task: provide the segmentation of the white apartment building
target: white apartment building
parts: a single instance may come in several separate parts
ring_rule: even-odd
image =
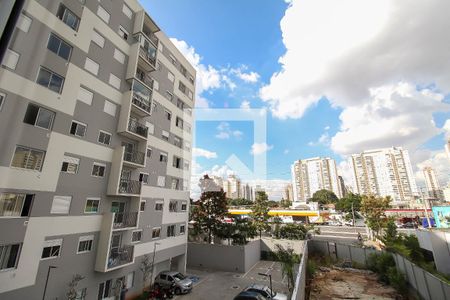
[[[292,164],[291,169],[293,192],[293,202],[297,202],[299,204],[306,204],[316,191],[324,189],[334,192],[338,198],[342,198],[342,193],[338,179],[336,163],[334,159],[328,158],[315,157],[296,161]]]
[[[423,174],[425,179],[426,186],[428,193],[428,197],[429,197],[436,200],[442,200],[443,198],[443,192],[440,185],[435,172],[433,168],[429,167],[425,167],[423,170]]]
[[[393,200],[392,205],[398,205],[402,206],[407,205],[409,201],[413,200],[420,195],[419,193],[413,173],[408,151],[404,150],[400,147],[393,147],[391,148],[375,149],[352,155],[349,160],[352,169],[353,179],[353,190],[357,193],[364,195],[391,196]]]

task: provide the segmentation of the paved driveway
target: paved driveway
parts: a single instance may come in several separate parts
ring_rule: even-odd
[[[273,290],[277,292],[288,294],[287,283],[286,278],[282,276],[280,262],[261,261],[255,264],[246,274],[229,272],[213,271],[202,269],[188,269],[186,273],[190,276],[193,276],[197,282],[194,285],[192,292],[186,295],[177,296],[176,299],[181,300],[212,300],[216,299],[225,300],[232,299],[247,286],[254,283],[263,284],[269,286],[269,278],[257,274],[260,273],[271,274]]]

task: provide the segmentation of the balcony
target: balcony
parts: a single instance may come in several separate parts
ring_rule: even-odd
[[[132,85],[132,108],[135,113],[142,117],[149,116],[151,114],[152,90],[148,89],[145,85],[141,83],[137,80],[133,80]],[[148,80],[150,79],[145,79]]]
[[[131,167],[136,167],[141,168],[145,166],[145,153],[137,151],[124,151],[123,156],[124,164],[125,164]]]
[[[156,70],[156,63],[157,47],[144,33],[138,33],[134,35],[135,42],[139,44],[138,56],[139,56],[138,64],[143,70],[147,72],[151,72]]]
[[[134,246],[132,245],[127,245],[119,248],[116,248],[110,249],[110,253],[108,259],[108,263],[107,268],[110,269],[116,268],[133,262],[133,258]]]
[[[113,230],[118,230],[131,228],[135,228],[137,225],[138,216],[138,212],[129,212],[125,213],[114,213],[113,220]]]
[[[134,119],[130,118],[128,122],[127,130],[132,133],[145,140],[147,140],[148,132],[148,127]]]
[[[141,191],[141,182],[140,182],[136,180],[125,179],[121,178],[119,184],[118,189],[118,193],[122,195],[132,195],[139,196]]]

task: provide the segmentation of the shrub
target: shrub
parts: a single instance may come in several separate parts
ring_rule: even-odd
[[[307,275],[309,278],[313,277],[317,269],[317,266],[315,261],[313,260],[308,260],[307,263],[306,269]]]
[[[389,267],[387,271],[387,276],[389,284],[396,289],[399,293],[404,294],[408,293],[407,292],[407,283],[403,274],[397,270],[395,266],[393,267]]]
[[[304,225],[300,224],[285,224],[287,225],[281,227],[279,231],[279,236],[282,238],[294,240],[301,240],[305,239],[308,230]]]
[[[377,273],[379,277],[379,280],[386,283],[389,283],[388,275],[387,275],[389,267],[395,266],[395,261],[393,257],[390,253],[382,253],[379,255],[375,254],[371,254],[368,259],[368,265],[369,269]]]

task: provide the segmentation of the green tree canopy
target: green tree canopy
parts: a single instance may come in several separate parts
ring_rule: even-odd
[[[253,205],[253,201],[241,198],[239,198],[233,199],[229,198],[227,199],[228,205],[233,206],[240,206]]]
[[[387,223],[387,219],[385,213],[386,209],[390,208],[390,203],[391,199],[389,196],[385,197],[378,197],[371,195],[368,196],[364,195],[361,202],[361,213],[365,218],[367,226],[378,236],[381,230],[381,229],[385,227]]]
[[[268,195],[263,191],[259,191],[256,193],[254,206],[252,207],[252,211],[251,216],[253,220],[253,223],[259,232],[260,233],[260,237],[261,239],[261,234],[263,230],[267,230],[270,227],[268,223],[269,216],[268,214],[269,210]]]
[[[312,198],[311,201],[316,202],[323,205],[324,204],[329,204],[336,203],[338,200],[337,196],[331,191],[324,189],[320,189],[322,190],[319,190],[314,193]]]
[[[212,179],[211,180],[207,174],[200,181],[199,185],[202,191],[200,199],[196,202],[195,201],[196,207],[192,211],[191,217],[194,222],[194,229],[198,232],[206,232],[208,235],[208,242],[211,243],[212,237],[220,232],[224,217],[228,215],[227,203],[225,193],[221,188],[216,185]]]

